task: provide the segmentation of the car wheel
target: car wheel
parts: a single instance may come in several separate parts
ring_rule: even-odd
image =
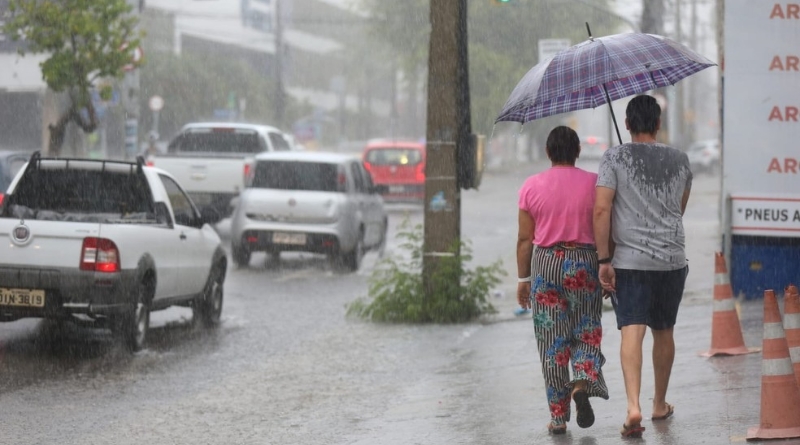
[[[358,238],[355,246],[352,251],[348,253],[343,255],[342,261],[344,266],[348,271],[355,272],[360,268],[361,262],[363,258],[364,250],[363,235],[363,231],[361,231]]]
[[[250,251],[240,247],[233,245],[232,248],[232,258],[237,267],[241,268],[249,266],[251,255]]]
[[[223,288],[225,275],[223,266],[216,266],[209,275],[208,281],[201,298],[196,301],[193,307],[193,320],[199,320],[203,326],[208,328],[217,326],[220,321],[223,304],[223,296],[224,298]]]
[[[384,258],[387,243],[388,229],[388,220],[384,220],[382,232],[381,239],[378,245],[377,250],[379,258]]]
[[[122,314],[115,320],[116,329],[118,333],[122,338],[127,348],[133,352],[141,351],[146,344],[147,334],[149,330],[150,312],[150,302],[153,292],[153,284],[151,278],[145,278],[139,285],[136,292],[136,297],[128,311],[128,313]]]

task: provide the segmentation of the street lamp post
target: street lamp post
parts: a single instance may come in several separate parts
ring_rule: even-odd
[[[275,124],[280,128],[284,128],[285,108],[285,95],[283,77],[283,26],[281,0],[275,0],[275,7],[274,11],[275,15],[275,28],[274,32],[275,38],[275,73],[276,77],[275,82]]]

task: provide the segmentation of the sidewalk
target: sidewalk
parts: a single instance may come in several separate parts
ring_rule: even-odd
[[[718,206],[718,178],[696,178],[685,220],[687,236],[687,256],[690,260],[690,273],[676,328],[676,356],[667,400],[676,407],[673,418],[660,422],[651,422],[653,375],[651,359],[652,337],[648,334],[645,340],[641,402],[646,430],[641,442],[664,444],[717,444],[744,443],[747,429],[760,423],[761,353],[732,357],[702,358],[699,353],[708,349],[711,343],[712,295],[714,268],[713,254],[718,248],[716,213]],[[619,432],[625,418],[626,404],[624,385],[619,359],[620,336],[613,311],[605,311],[603,319],[604,337],[602,346],[607,362],[603,369],[611,396],[609,400],[592,399],[597,421],[591,429],[579,429],[572,419],[566,436],[549,436],[545,428],[549,417],[530,313],[519,317],[513,314],[516,304],[514,283],[505,281],[500,297],[492,301],[500,313],[487,319],[486,324],[462,345],[470,350],[461,366],[467,369],[483,369],[482,374],[491,376],[475,386],[474,398],[481,402],[481,418],[474,418],[473,433],[480,443],[502,444],[511,443],[543,443],[616,444],[622,442]],[[740,302],[741,321],[746,346],[761,347],[762,334],[763,300]],[[502,259],[508,271],[516,274],[514,258],[510,254]],[[517,180],[525,175],[513,168],[507,175]],[[800,444],[799,439],[776,443]],[[528,166],[527,171],[535,170],[540,166]]]
[[[757,353],[743,356],[704,358],[697,355],[710,347],[712,310],[709,297],[709,303],[689,303],[682,306],[676,328],[676,357],[667,400],[676,407],[673,419],[654,423],[649,420],[653,390],[651,359],[652,339],[648,334],[645,341],[641,404],[647,430],[643,440],[661,444],[724,444],[744,442],[747,428],[758,425],[760,412],[761,354]],[[488,325],[468,343],[475,352],[466,366],[485,366],[489,362],[495,371],[493,379],[484,382],[477,397],[485,400],[484,412],[497,413],[497,418],[481,419],[475,430],[475,435],[486,435],[487,443],[518,443],[519,437],[531,437],[529,443],[549,443],[545,426],[549,419],[543,383],[530,316]],[[605,312],[603,317],[604,337],[602,346],[607,360],[604,371],[611,397],[608,401],[592,399],[597,421],[591,429],[579,429],[572,420],[566,437],[552,437],[552,443],[609,444],[620,443],[619,430],[625,418],[626,402],[619,356],[620,337],[613,312]],[[742,324],[747,346],[761,346],[763,308],[760,300],[741,304]],[[509,422],[507,415],[510,410],[520,416],[519,422]],[[503,430],[487,434],[495,425],[503,425]],[[800,444],[800,440],[781,442]]]

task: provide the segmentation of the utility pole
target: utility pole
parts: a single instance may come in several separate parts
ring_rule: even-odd
[[[274,8],[275,18],[274,17],[275,27],[274,33],[275,39],[275,125],[279,128],[284,129],[285,111],[285,107],[286,103],[283,78],[283,54],[284,50],[283,39],[283,21],[281,4],[283,0],[275,0]]]
[[[665,10],[663,0],[642,0],[643,8],[640,30],[644,33],[663,35],[664,31],[663,22],[663,17]]]
[[[470,137],[470,110],[467,51],[467,0],[430,0],[430,19],[431,23],[428,84],[426,144],[427,158],[425,192],[423,282],[426,297],[430,299],[442,291],[441,286],[448,286],[434,279],[443,257],[451,257],[460,253],[453,250],[460,238],[460,190],[457,179],[457,163],[459,150],[466,150]]]
[[[125,159],[134,159],[137,155],[139,151],[139,107],[140,71],[138,67],[135,67],[131,70],[126,72],[122,81],[122,104],[125,115],[124,124],[124,153],[116,153],[112,154],[106,153],[106,156],[113,158],[118,157]],[[137,19],[141,17],[143,2],[140,0],[127,0],[128,5],[132,8],[131,13],[137,17]],[[137,25],[136,32],[140,29]]]

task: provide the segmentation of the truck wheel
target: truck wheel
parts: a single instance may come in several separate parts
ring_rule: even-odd
[[[193,306],[193,320],[199,320],[205,328],[216,327],[220,321],[223,304],[223,287],[225,274],[224,271],[224,266],[216,266],[209,275],[208,282],[202,296]]]
[[[384,220],[384,223],[380,242],[378,245],[377,250],[379,258],[384,258],[387,243],[388,231],[388,220]]]
[[[241,247],[236,247],[235,244],[232,248],[232,256],[233,260],[237,267],[241,268],[249,266],[251,256],[251,252]]]
[[[115,321],[116,329],[118,333],[122,338],[127,348],[133,352],[139,351],[143,349],[146,343],[146,339],[149,328],[150,314],[150,301],[153,291],[153,284],[151,279],[145,278],[139,285],[136,291],[136,297],[128,312],[119,316]]]

